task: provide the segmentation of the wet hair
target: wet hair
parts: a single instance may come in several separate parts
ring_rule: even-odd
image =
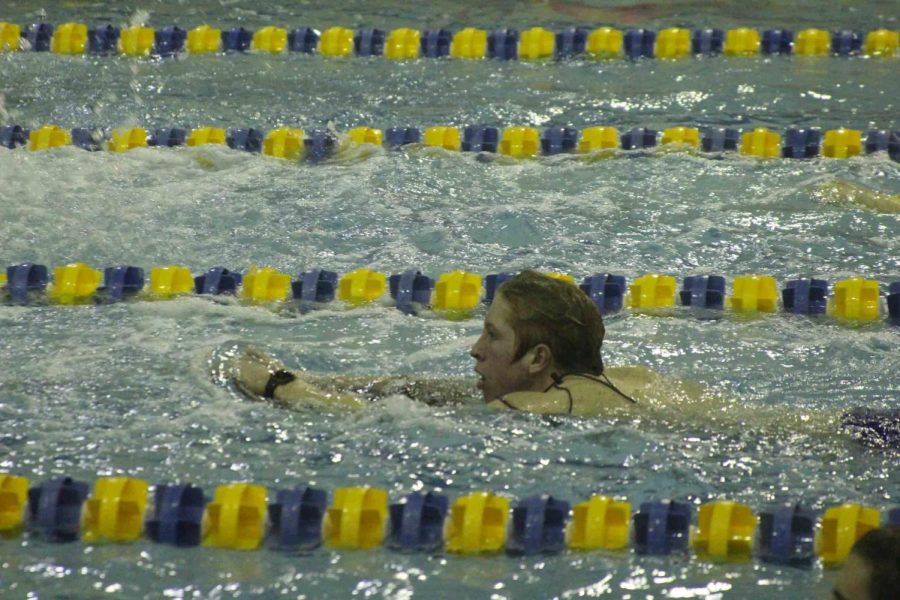
[[[514,360],[518,360],[538,344],[546,344],[550,349],[556,366],[566,373],[588,373],[599,375],[604,370],[600,350],[605,331],[600,312],[585,293],[575,285],[532,271],[525,271],[503,282],[497,291],[512,307],[510,323],[516,337],[516,355]]]
[[[892,600],[896,598],[897,591],[900,587],[900,526],[887,526],[871,530],[862,536],[854,545],[851,552],[866,561],[871,570],[868,586],[869,598],[873,600]]]

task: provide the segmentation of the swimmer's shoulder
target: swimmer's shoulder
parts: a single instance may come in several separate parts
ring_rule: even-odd
[[[608,377],[614,377],[618,380],[623,381],[629,381],[637,383],[656,380],[660,377],[658,373],[647,367],[642,365],[620,365],[618,366],[608,366],[604,368],[604,374]]]
[[[569,414],[569,397],[563,389],[552,389],[546,392],[532,391],[512,392],[487,404],[491,408],[502,410],[506,409],[539,414]]]
[[[655,371],[645,366],[639,365],[624,365],[620,366],[609,366],[604,369],[604,373],[609,380],[624,393],[631,396],[637,395],[641,395],[644,390],[651,386],[656,386],[660,384],[663,379],[661,375]]]
[[[594,377],[581,377],[576,375],[567,377],[562,383],[543,392],[513,392],[488,404],[491,408],[517,410],[540,414],[566,414],[585,417],[628,413],[634,410],[635,404],[617,391]],[[625,386],[629,391],[621,390],[627,394],[635,389],[643,388],[654,373],[642,367],[626,368],[620,375],[620,380],[630,382]],[[613,380],[616,387],[620,389],[620,381]]]
[[[638,371],[612,377],[606,372],[604,378],[600,379],[592,376],[571,376],[566,378],[561,386],[569,391],[573,398],[573,407],[571,414],[578,416],[609,416],[628,413],[640,408],[632,397],[636,389],[641,389],[644,385],[645,375]],[[625,384],[626,380],[633,383]]]

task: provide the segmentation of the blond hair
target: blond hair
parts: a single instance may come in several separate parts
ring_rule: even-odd
[[[551,350],[555,366],[566,373],[588,373],[599,375],[604,370],[600,350],[605,332],[601,314],[585,293],[572,284],[532,271],[524,271],[504,282],[497,291],[512,307],[511,325],[516,337],[516,361],[538,344],[546,344]]]

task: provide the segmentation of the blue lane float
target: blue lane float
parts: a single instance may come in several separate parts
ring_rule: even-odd
[[[817,315],[822,315],[826,314],[828,285],[827,281],[818,279],[798,279],[788,281],[782,291],[782,299],[785,312],[812,316]]]
[[[276,549],[291,551],[308,551],[316,548],[322,544],[322,523],[326,512],[328,495],[326,491],[308,486],[291,489],[284,489],[277,492],[275,501],[267,506],[271,528],[270,536]]]
[[[118,43],[120,36],[120,29],[111,25],[104,25],[91,27],[88,31],[88,51],[93,54],[105,55],[115,53],[117,50]]]
[[[221,35],[222,47],[223,51],[228,52],[245,52],[251,47],[253,35],[253,32],[248,30],[243,27],[238,27],[222,31]]]
[[[414,492],[404,496],[403,501],[389,505],[389,516],[388,531],[384,542],[387,547],[398,551],[411,552],[432,552],[440,550],[444,545],[443,528],[449,509],[449,500],[446,496],[431,492],[425,494]]]
[[[728,152],[732,152],[737,151],[740,140],[740,131],[733,128],[706,128],[701,134],[701,147],[702,151],[711,153]]]
[[[354,50],[356,55],[364,57],[373,56],[382,56],[384,53],[384,48],[386,36],[385,31],[375,28],[363,28],[356,31],[353,38]]]
[[[679,293],[680,300],[683,305],[698,309],[722,310],[724,306],[725,290],[725,278],[716,275],[708,276],[689,276],[684,278],[682,288]]]
[[[195,288],[195,293],[207,295],[231,294],[235,295],[242,282],[242,275],[231,271],[224,267],[213,267],[205,273],[194,278]]]
[[[697,29],[692,31],[691,37],[692,53],[699,56],[715,56],[721,54],[723,50],[725,32],[721,29]]]
[[[337,138],[332,132],[322,129],[314,129],[307,133],[303,143],[307,158],[311,161],[316,162],[324,160],[333,155],[337,147]]]
[[[159,485],[155,487],[150,515],[145,522],[145,531],[148,538],[158,543],[182,547],[194,547],[200,545],[202,534],[202,522],[206,499],[201,488],[190,485]]]
[[[586,50],[587,40],[590,33],[590,29],[583,27],[570,27],[556,33],[555,55],[557,59],[563,59],[583,55]]]
[[[509,279],[515,275],[515,273],[509,272],[502,272],[504,273],[490,274],[485,277],[484,282],[485,291],[484,294],[483,302],[488,305],[492,304],[498,287],[505,281]]]
[[[632,150],[654,148],[657,144],[658,133],[656,130],[642,127],[636,127],[621,135],[621,148],[624,150]]]
[[[9,149],[14,149],[18,147],[27,145],[28,141],[28,131],[18,125],[7,125],[5,126],[0,126],[0,146]]]
[[[892,323],[896,325],[900,325],[900,281],[896,282],[892,282],[889,286],[889,291],[887,299],[889,318]]]
[[[540,141],[543,155],[553,155],[572,152],[576,149],[578,138],[578,130],[570,127],[551,127],[545,129],[542,133]]]
[[[226,133],[226,145],[231,148],[237,150],[255,153],[260,153],[265,136],[265,132],[259,129],[253,128],[231,128]]]
[[[446,29],[431,29],[423,32],[420,39],[420,52],[423,57],[432,58],[440,58],[449,56],[453,35],[451,31]]]
[[[104,277],[102,286],[98,289],[98,293],[102,295],[108,302],[116,302],[124,300],[139,293],[144,287],[145,281],[143,269],[139,267],[123,265],[104,269]]]
[[[41,23],[27,26],[22,33],[22,37],[26,39],[30,45],[31,49],[36,52],[49,52],[54,30],[54,25],[47,23]]]
[[[518,49],[519,33],[516,29],[506,28],[501,28],[490,31],[487,37],[487,57],[502,60],[516,60],[518,57]]]
[[[597,307],[602,315],[613,313],[622,309],[627,288],[625,276],[606,274],[595,274],[584,278],[580,287]]]
[[[484,152],[497,153],[500,137],[499,129],[494,127],[487,127],[473,126],[471,127],[465,127],[463,131],[463,138],[461,144],[461,150],[465,152]]]
[[[892,526],[900,526],[900,507],[889,510],[888,524]]]
[[[288,48],[291,52],[295,52],[309,54],[315,52],[320,38],[319,32],[312,28],[308,27],[299,27],[291,30],[288,34]]]
[[[811,511],[803,508],[798,504],[777,507],[763,511],[759,516],[759,543],[757,552],[762,561],[793,566],[810,566],[815,559],[814,546],[816,515]]]
[[[805,129],[797,128],[790,128],[785,132],[782,150],[782,158],[789,158],[804,159],[817,157],[820,153],[822,134],[820,129],[816,128],[809,128]]]
[[[71,542],[78,539],[81,529],[81,519],[82,507],[88,495],[88,484],[65,477],[48,480],[28,490],[28,515],[31,529],[41,537],[51,542]]]
[[[161,128],[154,131],[148,138],[148,146],[155,147],[176,147],[185,145],[187,137],[187,131],[182,128]]]
[[[300,274],[299,279],[292,282],[291,286],[294,298],[299,300],[303,303],[326,303],[334,300],[338,284],[338,273],[320,269],[311,269]]]
[[[45,292],[49,282],[47,266],[28,263],[9,266],[6,270],[7,278],[6,293],[13,304],[28,304],[31,300],[30,296]]]
[[[168,26],[161,29],[156,30],[154,35],[155,39],[155,54],[161,57],[168,57],[183,51],[187,37],[187,32],[176,26]]]
[[[562,552],[566,547],[565,535],[570,506],[567,501],[556,499],[548,495],[534,495],[522,500],[514,507],[506,546],[508,554],[517,555],[555,554]]]
[[[642,502],[638,512],[633,515],[634,548],[638,554],[651,555],[668,555],[675,552],[688,552],[690,527],[693,511],[689,504],[674,501]]]
[[[425,306],[430,305],[432,292],[435,283],[433,279],[416,270],[407,270],[400,274],[391,275],[388,280],[390,295],[394,299],[397,308],[406,314],[416,314],[416,305]]]
[[[834,55],[841,56],[848,56],[858,54],[862,51],[863,43],[863,37],[857,32],[849,30],[840,30],[832,33],[831,38],[831,50]]]
[[[772,29],[763,31],[760,43],[760,50],[762,54],[771,55],[789,55],[792,53],[794,37],[793,31],[784,29]]]
[[[102,140],[95,131],[86,128],[73,128],[71,131],[72,146],[88,151],[93,152],[99,151],[103,149]]]
[[[417,144],[421,142],[421,131],[415,127],[392,127],[385,130],[384,139],[385,146],[391,149],[399,149],[403,146],[411,144]]]
[[[629,29],[624,33],[623,40],[623,45],[625,56],[633,59],[642,58],[653,58],[656,38],[656,32],[648,29]]]
[[[876,130],[870,130],[866,136],[865,149],[866,153],[870,154],[881,151],[888,151],[892,158],[900,151],[900,131]]]

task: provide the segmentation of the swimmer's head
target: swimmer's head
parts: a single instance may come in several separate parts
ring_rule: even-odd
[[[599,311],[586,295],[574,285],[528,270],[511,278],[500,286],[486,317],[483,333],[470,352],[477,362],[475,370],[481,377],[479,384],[488,402],[513,391],[544,391],[553,380],[551,376],[572,373],[600,374],[603,368],[600,353],[604,329]]]
[[[512,308],[511,325],[516,335],[516,358],[521,358],[531,348],[539,344],[547,344],[552,352],[555,367],[563,373],[588,373],[599,375],[603,368],[600,352],[605,330],[600,312],[586,294],[575,285],[531,271],[525,271],[509,279],[501,285],[497,292]]]

